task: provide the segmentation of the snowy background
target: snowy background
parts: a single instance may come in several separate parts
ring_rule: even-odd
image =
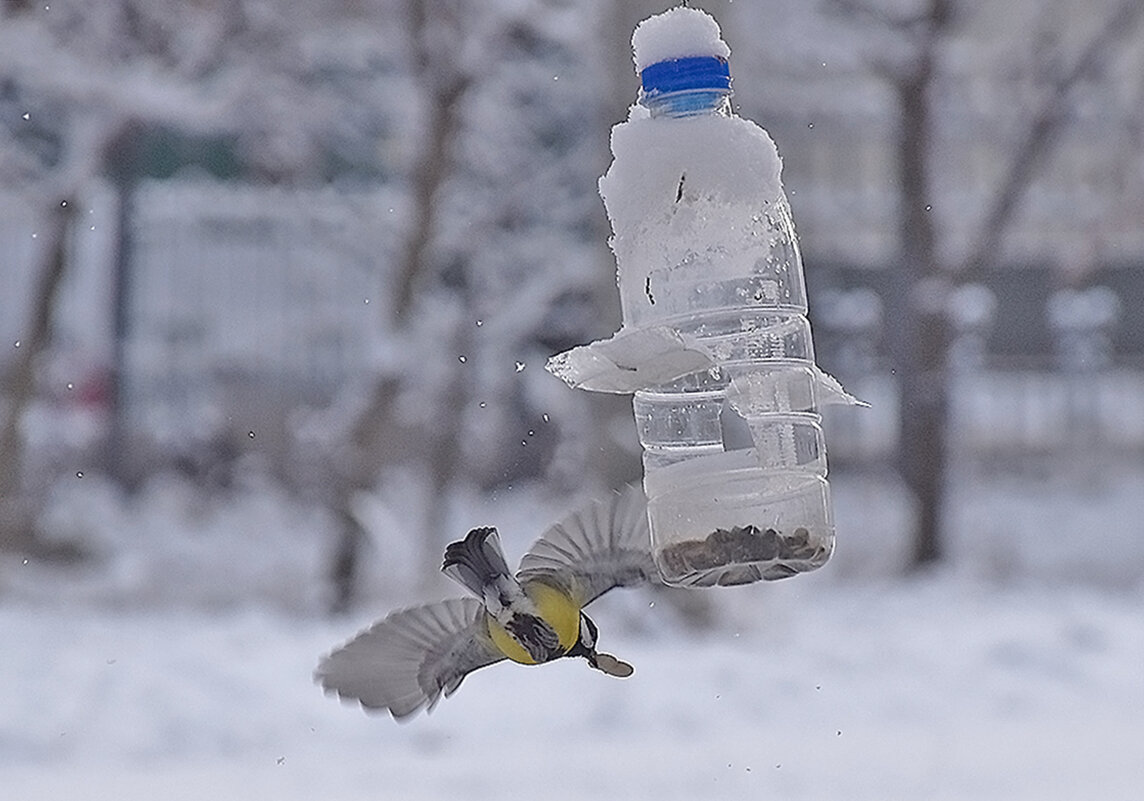
[[[500,0],[475,8],[445,0],[338,2],[80,2],[0,3],[0,379],[35,342],[32,305],[55,212],[68,197],[67,267],[18,428],[20,480],[0,494],[0,524],[30,508],[34,539],[0,541],[0,799],[454,799],[521,794],[522,765],[548,798],[1144,799],[1144,102],[1144,29],[1133,26],[1077,94],[988,275],[956,294],[944,559],[924,571],[909,571],[916,506],[894,469],[897,403],[880,295],[894,266],[893,97],[878,72],[908,59],[910,40],[880,27],[879,17],[910,13],[913,3],[708,2],[730,44],[739,111],[766,126],[777,141],[806,261],[819,360],[874,408],[833,412],[827,421],[838,548],[821,572],[774,584],[679,594],[645,591],[609,595],[596,611],[605,649],[636,665],[633,678],[614,681],[577,663],[481,670],[431,714],[401,725],[325,698],[309,676],[319,656],[389,609],[453,593],[434,568],[443,544],[477,524],[497,524],[512,558],[574,503],[639,475],[629,405],[570,391],[541,369],[549,354],[611,333],[619,321],[605,219],[594,181],[608,167],[607,134],[636,94],[627,41],[634,24],[667,2]],[[1055,75],[1120,4],[1031,0],[1001,9],[955,3],[967,17],[940,49],[939,250],[954,261],[970,244],[990,179],[1007,164],[1019,129]],[[116,323],[116,273],[129,254],[128,325]],[[348,542],[357,560],[348,584],[336,572]]]

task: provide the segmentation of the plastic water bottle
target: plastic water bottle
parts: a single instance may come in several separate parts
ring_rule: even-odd
[[[665,582],[686,586],[729,585],[786,577],[817,568],[829,560],[834,541],[824,440],[818,406],[824,388],[846,395],[815,366],[802,263],[774,145],[764,129],[731,113],[728,49],[713,18],[700,10],[678,7],[640,23],[632,40],[643,90],[627,121],[612,128],[613,163],[599,185],[612,224],[623,320],[622,330],[612,339],[554,357],[550,369],[577,387],[634,392],[634,414],[643,456],[653,552]]]

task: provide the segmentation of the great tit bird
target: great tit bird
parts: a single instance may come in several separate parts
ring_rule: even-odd
[[[507,659],[523,664],[541,664],[563,657],[582,657],[593,667],[611,676],[628,677],[633,666],[596,649],[598,628],[581,610],[611,588],[660,581],[651,554],[645,496],[636,484],[621,493],[588,504],[545,531],[525,555],[515,576],[509,572],[496,528],[478,528],[446,548],[442,571],[474,594],[477,598],[457,598],[395,611],[321,660],[314,678],[328,692],[359,703],[367,710],[388,710],[395,719],[403,719],[424,708],[431,711],[442,696],[449,697],[471,671]]]

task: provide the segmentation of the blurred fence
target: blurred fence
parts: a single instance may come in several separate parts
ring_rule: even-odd
[[[384,344],[378,339],[387,314],[383,285],[398,238],[399,198],[388,192],[345,192],[332,189],[302,190],[233,185],[150,182],[139,190],[135,202],[126,389],[130,415],[154,435],[167,440],[210,430],[239,407],[245,417],[273,419],[285,414],[284,404],[324,404],[356,374],[371,366]]]
[[[954,373],[951,389],[951,448],[954,458],[965,462],[1011,468],[1024,462],[1050,458],[1092,465],[1105,458],[1111,463],[1130,457],[1144,458],[1144,370],[1113,368],[1069,375],[1058,369],[1001,363]],[[888,373],[843,380],[848,389],[871,404],[869,408],[831,407],[826,410],[827,440],[832,467],[843,469],[876,463],[888,463],[896,449],[898,405],[894,379]]]
[[[401,236],[399,198],[385,191],[291,190],[231,184],[170,181],[143,184],[135,198],[126,398],[133,431],[172,449],[225,426],[271,429],[297,406],[327,404],[344,384],[370,372],[385,351],[386,277]],[[997,319],[1009,317],[1006,297],[980,285],[959,293],[954,314],[960,333],[953,354],[951,434],[954,458],[990,464],[1051,457],[1095,459],[1144,454],[1144,354],[1119,354],[1111,345],[1120,329],[1140,325],[1138,310],[1107,286],[1042,293],[1031,312],[1048,338],[1039,352],[996,354]],[[818,360],[872,407],[832,409],[826,414],[831,461],[838,470],[888,461],[896,445],[898,406],[894,380],[885,362],[880,292],[868,287],[813,290]],[[105,236],[98,247],[80,242],[73,248],[76,264],[56,319],[71,333],[58,339],[45,398],[62,406],[77,399],[55,386],[110,366],[83,362],[107,358],[110,329],[110,240]],[[17,339],[30,291],[34,225],[10,199],[0,198],[0,249],[5,261],[0,278],[0,319],[6,339]],[[47,448],[54,430],[49,409],[36,440]],[[1136,270],[1136,292],[1144,293],[1144,270]],[[96,230],[85,218],[80,234]],[[108,217],[92,208],[92,219]]]

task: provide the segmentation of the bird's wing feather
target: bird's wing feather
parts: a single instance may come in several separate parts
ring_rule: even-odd
[[[614,587],[661,581],[651,555],[646,499],[640,486],[636,483],[621,493],[613,493],[607,498],[594,501],[578,510],[544,532],[523,558],[517,576],[521,582],[536,579],[547,580],[568,591],[582,607]]]
[[[397,720],[406,717],[425,707],[431,710],[443,694],[447,697],[455,691],[468,673],[505,658],[492,643],[487,632],[482,604],[474,598],[448,600],[396,611],[364,631],[323,659],[315,672],[315,678],[327,693],[336,693],[340,698],[358,700],[366,710],[388,710]]]

